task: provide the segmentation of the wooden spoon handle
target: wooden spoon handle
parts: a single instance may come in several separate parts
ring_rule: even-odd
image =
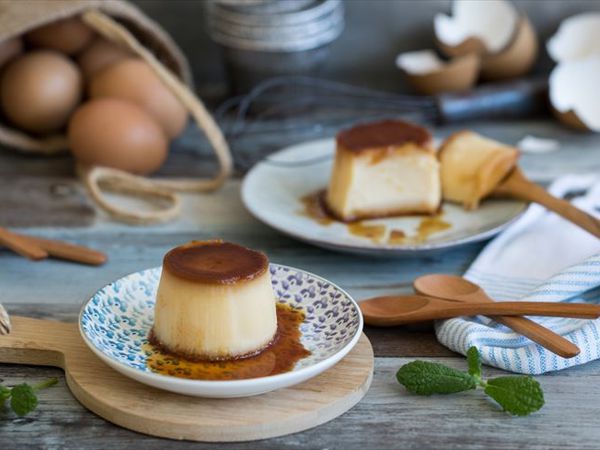
[[[521,317],[501,316],[492,316],[491,318],[500,323],[510,328],[516,332],[527,337],[533,341],[539,344],[543,347],[564,358],[571,358],[576,356],[581,352],[577,346],[561,336],[546,328],[526,318]]]
[[[99,265],[104,264],[107,260],[107,256],[103,253],[99,251],[82,246],[61,241],[31,236],[19,235],[25,241],[30,242],[39,246],[46,251],[49,255],[53,257],[90,265]]]
[[[0,244],[10,249],[16,253],[32,260],[40,260],[48,257],[48,253],[37,244],[24,239],[20,236],[15,234],[4,228],[0,227]]]
[[[504,315],[513,316],[528,315],[593,319],[600,317],[600,305],[590,304],[577,304],[546,302],[523,302],[515,301],[512,302],[459,303],[451,304],[442,308],[430,311],[433,314],[440,314],[438,318],[442,318],[446,314],[456,317],[460,312],[460,315]]]
[[[503,183],[496,188],[494,194],[505,195],[522,200],[537,203],[556,213],[589,232],[600,239],[600,220],[574,206],[568,201],[554,197],[540,186],[532,182],[525,177],[521,170],[517,166]]]

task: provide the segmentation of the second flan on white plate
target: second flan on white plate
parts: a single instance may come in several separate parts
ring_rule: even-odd
[[[347,222],[371,218],[419,214],[434,214],[440,208],[441,192],[438,162],[430,133],[424,128],[418,125],[398,120],[385,120],[378,122],[360,124],[340,132],[336,138],[336,149],[335,158],[326,195],[326,204],[329,211],[340,220]]]

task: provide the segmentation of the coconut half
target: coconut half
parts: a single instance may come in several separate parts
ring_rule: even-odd
[[[553,111],[560,121],[574,128],[586,130],[600,131],[600,91],[597,86],[600,78],[600,55],[590,56],[585,59],[561,62],[553,70],[549,79],[549,96]]]
[[[560,25],[557,31],[547,42],[547,50],[552,59],[558,63],[583,59],[595,55],[600,55],[600,13],[583,13],[565,19]]]
[[[600,93],[597,87],[597,81],[600,76],[600,13],[583,13],[565,19],[560,25],[558,31],[547,41],[547,50],[552,59],[558,63],[551,73],[549,80],[549,96],[554,114],[563,123],[574,128],[584,130],[600,131]]]
[[[444,92],[455,92],[469,89],[476,83],[481,59],[473,53],[458,57],[450,61],[444,61],[432,50],[421,50],[399,54],[396,60],[396,65],[404,74],[410,84],[417,92],[428,95],[433,95]]]
[[[452,7],[452,15],[437,14],[434,19],[434,28],[436,40],[441,50],[449,56],[454,57],[472,53],[481,55],[482,77],[489,80],[507,79],[519,76],[528,72],[536,60],[538,47],[537,37],[534,28],[526,16],[520,14],[510,2],[503,0],[476,1],[470,0],[454,0]]]

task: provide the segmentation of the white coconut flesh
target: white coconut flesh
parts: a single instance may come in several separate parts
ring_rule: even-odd
[[[437,39],[448,46],[457,46],[469,38],[477,38],[482,42],[489,53],[496,53],[502,50],[508,45],[516,30],[519,18],[519,14],[511,3],[504,0],[454,0],[452,7],[452,15],[437,14],[434,19],[434,28]]]
[[[435,52],[431,50],[419,50],[421,51],[406,52],[398,55],[396,59],[396,66],[407,73],[414,75],[423,75],[438,71],[446,64],[443,60],[439,58]]]
[[[562,113],[573,111],[580,120],[591,130],[600,132],[600,89],[598,89],[598,80],[600,80],[600,55],[591,56],[586,59],[562,62],[553,69],[549,81],[549,94],[551,103],[556,110]]]
[[[586,58],[593,55],[600,55],[600,13],[586,13],[573,16],[563,21],[555,35],[547,42],[547,50],[552,59],[557,62],[570,61]]]

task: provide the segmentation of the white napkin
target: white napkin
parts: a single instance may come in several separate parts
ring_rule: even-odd
[[[554,301],[600,303],[600,240],[557,215],[533,204],[519,220],[486,246],[467,271],[464,276],[480,285],[493,299],[500,300]],[[535,321],[551,329],[579,346],[581,353],[575,358],[566,359],[558,356],[511,330],[484,317],[479,316],[470,318],[456,318],[437,323],[436,330],[438,340],[450,349],[465,354],[470,346],[475,346],[480,350],[484,363],[510,371],[528,374],[537,374],[566,368],[600,358],[600,320],[534,317]],[[600,176],[565,176],[554,182],[549,189],[553,195],[560,197],[573,192],[586,192],[572,201],[578,207],[596,216],[600,216]]]

